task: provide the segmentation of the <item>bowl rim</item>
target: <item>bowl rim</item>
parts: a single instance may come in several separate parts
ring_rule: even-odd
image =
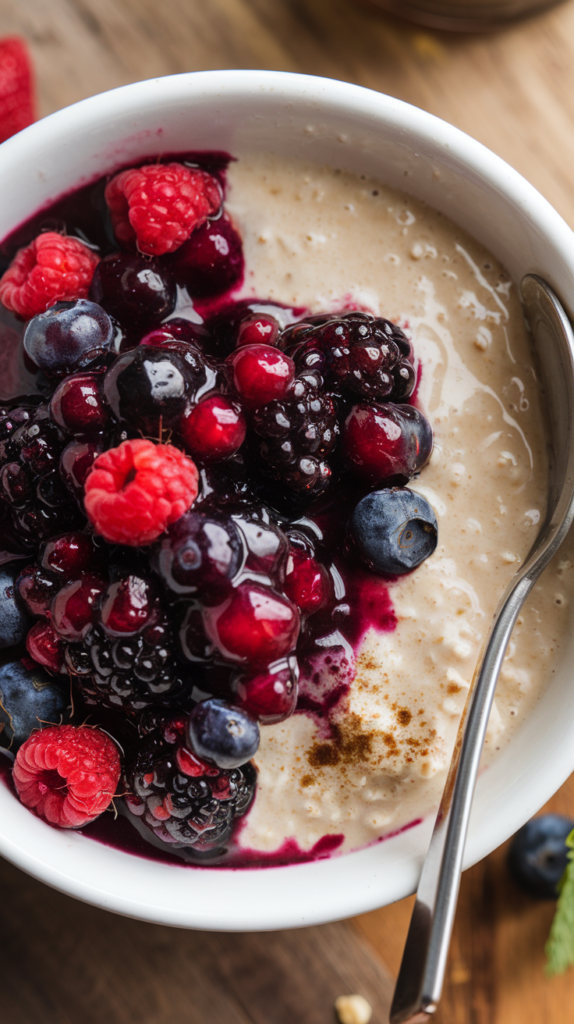
[[[162,865],[96,843],[77,833],[62,834],[38,820],[14,800],[8,788],[0,786],[0,821],[11,820],[17,829],[9,835],[0,824],[0,853],[19,867],[53,887],[102,908],[146,920],[183,927],[223,930],[263,930],[316,924],[361,913],[406,896],[415,890],[422,857],[403,865],[408,843],[405,832],[366,849],[317,862],[241,871],[243,893],[237,895],[237,870],[204,868],[194,872],[210,891],[220,890],[222,906],[210,907],[207,900],[185,903],[165,872],[182,877],[169,865]],[[341,81],[279,71],[224,70],[186,73],[134,83],[85,99],[43,118],[0,146],[0,176],[13,173],[23,161],[50,149],[57,137],[68,136],[74,126],[99,121],[119,110],[139,116],[147,107],[167,109],[173,101],[198,97],[222,103],[242,97],[267,97],[271,104],[307,104],[320,111],[337,112],[344,119],[360,116],[404,132],[406,139],[421,141],[497,193],[545,240],[565,267],[570,281],[574,281],[574,234],[559,214],[524,177],[475,139],[437,117],[396,98]],[[465,855],[465,868],[482,858],[533,814],[574,770],[574,705],[570,727],[566,716],[557,733],[562,738],[551,761],[541,761],[541,770],[526,794],[517,791],[502,829],[480,829],[473,818]],[[393,850],[386,860],[394,865],[393,885],[386,876],[389,866],[377,863],[377,850]],[[153,865],[157,896],[149,892],[149,865]],[[430,834],[431,821],[418,826],[423,838]],[[570,295],[563,295],[566,306],[572,310]],[[294,884],[304,898],[293,898]],[[288,893],[277,904],[277,890]],[[351,875],[354,885],[343,883]]]

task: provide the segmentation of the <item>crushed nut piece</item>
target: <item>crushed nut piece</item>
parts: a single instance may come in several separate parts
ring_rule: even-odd
[[[355,994],[337,998],[335,1002],[335,1008],[340,1024],[368,1024],[372,1015],[372,1009],[369,1003],[362,995]]]

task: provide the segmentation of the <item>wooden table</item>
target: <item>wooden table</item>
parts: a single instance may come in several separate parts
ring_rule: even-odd
[[[0,34],[19,33],[28,39],[36,64],[41,115],[93,93],[143,78],[185,71],[233,67],[290,70],[344,79],[398,96],[450,121],[482,141],[521,171],[574,227],[574,2],[566,3],[543,16],[488,36],[449,36],[411,27],[352,0],[54,0],[0,0]],[[48,890],[6,864],[1,864],[0,928],[3,935],[1,1017],[12,1024],[121,1024],[168,1024],[187,1020],[191,1024],[326,1024],[333,1019],[332,1000],[340,992],[362,989],[377,1005],[372,1024],[383,1024],[393,975],[397,970],[412,901],[408,900],[341,925],[269,937],[201,936],[114,918]],[[574,1017],[574,972],[548,982],[543,976],[543,947],[554,907],[520,896],[506,874],[503,847],[464,876],[443,1004],[437,1019],[444,1024],[565,1024]],[[548,806],[574,817],[574,777]]]

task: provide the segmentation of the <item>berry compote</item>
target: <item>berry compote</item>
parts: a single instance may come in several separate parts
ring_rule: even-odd
[[[164,155],[115,172],[62,198],[18,228],[0,247],[5,273],[0,319],[7,345],[0,423],[1,563],[5,563],[4,618],[18,623],[6,640],[11,658],[44,667],[66,723],[79,729],[87,719],[116,743],[121,761],[120,820],[103,814],[87,831],[107,842],[123,843],[128,825],[153,855],[199,864],[244,865],[264,862],[241,850],[233,837],[257,794],[257,751],[262,733],[294,714],[312,714],[329,727],[329,710],[343,698],[348,681],[315,682],[317,657],[348,660],[368,627],[393,629],[394,618],[385,582],[419,564],[437,546],[434,516],[407,488],[431,456],[432,429],[414,401],[416,370],[411,343],[398,324],[357,310],[313,314],[238,295],[244,272],[241,235],[225,207],[225,154]],[[16,689],[5,714],[28,723],[36,700]],[[317,857],[339,844],[318,841]],[[52,771],[41,785],[58,786],[58,774]]]

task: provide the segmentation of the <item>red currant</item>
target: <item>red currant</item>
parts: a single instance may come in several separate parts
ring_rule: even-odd
[[[228,358],[232,371],[234,385],[244,404],[249,407],[255,408],[285,396],[295,376],[295,366],[292,360],[277,349],[265,344],[249,344],[235,350]]]
[[[74,434],[88,434],[100,432],[106,428],[110,418],[109,411],[103,401],[100,388],[101,375],[86,373],[78,373],[63,380],[55,390],[50,403],[50,413],[53,420],[60,426]]]
[[[343,446],[346,457],[356,471],[371,482],[378,483],[395,478],[410,478],[422,469],[430,457],[432,449],[432,428],[419,409],[409,405],[359,403],[353,407],[345,423],[343,435]]]
[[[304,614],[311,614],[323,608],[328,602],[330,590],[329,577],[324,567],[302,549],[291,548],[284,588],[287,595]]]
[[[267,345],[275,346],[280,330],[280,325],[276,318],[270,314],[264,313],[253,313],[242,321],[239,328],[236,346],[238,348],[242,346],[265,343]]]
[[[26,647],[31,657],[37,662],[53,672],[60,673],[64,664],[64,642],[49,622],[43,619],[37,622],[29,632],[26,641]]]
[[[216,608],[203,608],[203,616],[206,633],[225,658],[232,662],[257,666],[267,665],[289,654],[296,646],[300,624],[298,611],[288,598],[266,586],[250,581],[239,585],[225,602]]]
[[[221,395],[213,395],[187,411],[180,420],[179,431],[186,448],[193,456],[205,462],[211,463],[227,459],[237,451],[243,443],[246,433],[246,425],[244,417],[235,405]]]
[[[85,638],[94,620],[99,600],[106,588],[106,583],[102,578],[93,574],[85,574],[80,578],[65,585],[56,596],[52,604],[51,614],[54,627],[61,636],[70,641],[78,641]]]
[[[40,557],[40,563],[43,568],[66,578],[76,578],[82,573],[96,567],[96,556],[94,546],[90,538],[84,533],[70,532],[51,539],[44,545]]]
[[[274,724],[287,718],[294,712],[297,700],[297,683],[294,675],[288,664],[259,673],[254,676],[241,676],[232,684],[237,698],[238,706],[252,715],[265,725]]]

